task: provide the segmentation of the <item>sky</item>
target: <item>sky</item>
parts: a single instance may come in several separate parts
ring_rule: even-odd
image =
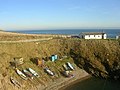
[[[48,29],[70,29],[89,28],[120,28],[120,0],[0,0],[0,29],[11,30],[27,30]]]

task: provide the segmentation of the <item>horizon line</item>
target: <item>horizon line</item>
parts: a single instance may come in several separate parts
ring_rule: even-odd
[[[25,30],[25,31],[30,30],[28,31],[33,30],[74,30],[72,29],[77,30],[83,29],[86,30],[92,30],[90,29],[97,30],[104,30],[113,29],[117,30],[120,29],[120,28],[66,28],[68,29],[64,28],[60,28],[62,29],[8,29],[2,31],[18,31],[16,30],[20,31],[24,31]]]

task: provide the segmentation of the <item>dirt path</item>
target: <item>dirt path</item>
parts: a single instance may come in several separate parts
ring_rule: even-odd
[[[51,40],[53,38],[42,38],[40,39],[29,39],[16,41],[0,41],[0,43],[15,43],[28,42],[35,42],[42,41]]]

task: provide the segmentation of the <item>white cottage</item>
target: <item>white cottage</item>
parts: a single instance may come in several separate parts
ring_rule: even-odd
[[[102,32],[85,32],[80,34],[80,38],[87,39],[106,39],[107,38],[107,34]]]

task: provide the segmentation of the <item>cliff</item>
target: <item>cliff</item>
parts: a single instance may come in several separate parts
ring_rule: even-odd
[[[108,78],[119,79],[120,75],[120,42],[116,40],[82,40],[70,51],[71,53],[72,58],[73,56],[74,61],[79,67],[84,69],[88,72],[97,77]]]
[[[58,70],[61,70],[61,67],[63,63],[70,61],[68,62],[74,63],[79,67],[85,70],[89,73],[97,77],[108,78],[112,78],[119,79],[120,73],[120,41],[118,40],[94,40],[74,39],[65,39],[59,38],[61,39],[53,39],[46,41],[28,42],[24,42],[4,43],[0,42],[0,81],[1,81],[0,85],[2,89],[5,88],[11,88],[10,90],[14,89],[11,86],[11,84],[7,84],[8,81],[9,83],[9,77],[12,76],[16,78],[22,83],[24,84],[24,89],[28,89],[30,87],[34,87],[40,83],[37,83],[37,82],[33,84],[32,82],[28,82],[21,80],[21,78],[17,75],[12,67],[10,62],[12,62],[14,57],[23,57],[25,62],[22,66],[18,67],[20,70],[30,67],[37,71],[41,76],[41,78],[37,81],[40,82],[44,85],[50,82],[54,81],[59,78],[62,77],[59,72]],[[58,77],[54,78],[50,77],[47,75],[45,73],[43,69],[38,67],[37,65],[32,62],[32,59],[36,58],[34,57],[45,58],[46,62],[46,65],[50,67],[51,69],[57,73]],[[56,54],[60,57],[58,58],[62,58],[62,56],[67,56],[70,57],[65,60],[66,61],[52,63],[52,62],[49,61],[50,54],[51,56],[52,54]]]

